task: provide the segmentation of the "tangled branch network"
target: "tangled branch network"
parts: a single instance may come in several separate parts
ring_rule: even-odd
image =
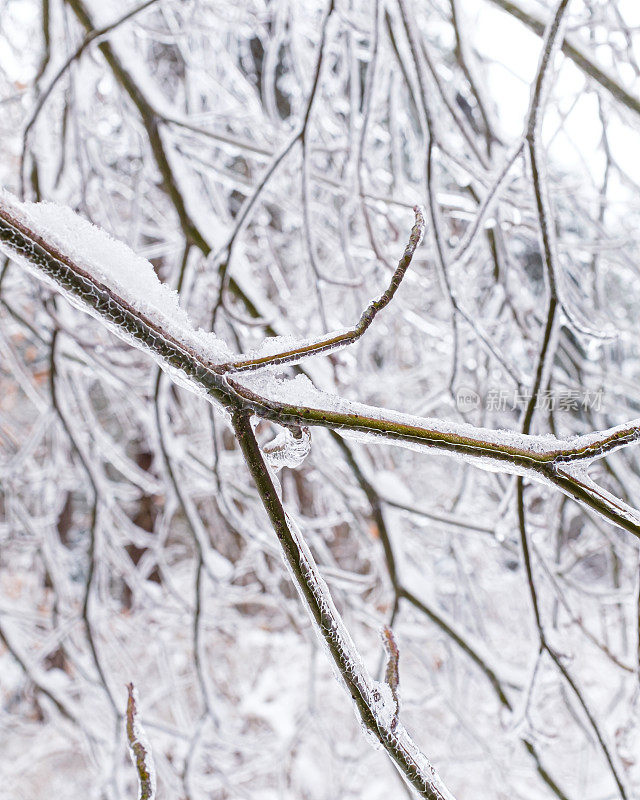
[[[638,791],[640,625],[637,419],[637,390],[635,238],[614,210],[626,202],[636,215],[637,186],[620,165],[610,142],[640,107],[622,78],[600,65],[590,42],[608,30],[634,74],[634,28],[620,4],[558,2],[543,12],[502,0],[485,3],[492,19],[527,28],[536,50],[517,136],[508,132],[491,97],[498,65],[471,40],[464,2],[329,3],[307,17],[293,3],[214,5],[152,0],[104,21],[80,0],[66,0],[60,20],[47,1],[42,6],[44,52],[14,148],[18,172],[1,176],[16,191],[0,193],[0,348],[3,354],[1,421],[0,535],[8,568],[0,567],[0,656],[13,666],[3,710],[19,740],[32,738],[43,767],[33,779],[18,760],[2,778],[23,794],[48,777],[47,758],[59,759],[61,786],[74,774],[86,797],[128,797],[133,775],[122,764],[127,741],[140,798],[173,797],[385,797],[397,787],[430,800],[464,797],[635,797]],[[596,157],[579,159],[591,196],[575,191],[579,171],[562,173],[550,159],[584,93],[602,127]],[[520,400],[511,406],[480,404],[499,384]],[[576,392],[608,386],[598,409]],[[574,103],[565,105],[555,90],[564,72]],[[393,763],[360,747],[360,730]],[[415,218],[403,254],[398,258],[411,207]],[[75,761],[60,732],[78,739]],[[374,282],[387,288],[367,303]],[[332,671],[349,697],[333,691]],[[562,390],[573,404],[553,405]]]

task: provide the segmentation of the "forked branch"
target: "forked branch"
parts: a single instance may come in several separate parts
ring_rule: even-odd
[[[615,428],[565,441],[548,437],[493,431],[468,425],[453,425],[445,421],[415,417],[334,398],[314,390],[303,404],[300,398],[287,392],[288,384],[275,382],[266,387],[249,386],[228,374],[226,365],[211,363],[208,357],[175,334],[168,333],[153,316],[124,299],[121,291],[96,278],[91,271],[30,228],[21,217],[20,205],[0,196],[0,248],[24,265],[39,278],[54,283],[122,338],[146,351],[200,394],[231,411],[243,410],[285,426],[320,426],[345,432],[366,433],[406,447],[436,450],[513,474],[524,475],[552,485],[640,538],[640,514],[604,490],[574,475],[572,470],[640,439],[640,419]]]

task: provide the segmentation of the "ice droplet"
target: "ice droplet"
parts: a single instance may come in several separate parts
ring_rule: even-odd
[[[387,729],[391,728],[393,721],[397,714],[397,704],[392,692],[392,688],[385,683],[374,681],[372,696],[371,709],[378,723],[383,729]]]
[[[288,428],[283,428],[274,439],[263,446],[262,451],[269,465],[276,470],[286,467],[294,468],[300,466],[310,451],[311,445],[311,436],[308,428],[302,427],[295,430]]]

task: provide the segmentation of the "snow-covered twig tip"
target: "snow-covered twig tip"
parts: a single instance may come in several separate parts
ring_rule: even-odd
[[[128,696],[126,718],[126,729],[131,759],[138,775],[139,785],[139,793],[138,800],[156,800],[156,787],[155,770],[151,751],[143,729],[139,721],[137,703],[138,699],[136,690],[133,684],[127,684]]]
[[[398,663],[399,665],[399,651],[392,631],[390,627],[386,625],[381,629],[381,634],[385,650],[387,654],[387,663],[385,673],[385,680],[391,690],[392,695],[395,702],[396,709],[392,725],[392,730],[396,728],[399,711],[399,700],[398,696],[399,676]]]

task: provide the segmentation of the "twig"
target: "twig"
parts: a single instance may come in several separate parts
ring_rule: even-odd
[[[138,776],[139,786],[139,800],[155,800],[156,794],[156,781],[152,755],[143,730],[139,720],[137,704],[137,692],[133,684],[127,684],[128,696],[126,715],[126,729],[131,758]]]
[[[640,116],[640,101],[628,92],[624,88],[618,81],[595,61],[577,41],[569,37],[564,40],[561,51],[577,65],[583,72],[594,80],[623,105],[636,114]],[[490,0],[495,4],[522,22],[540,37],[545,33],[546,24],[544,19],[535,8],[529,7],[524,3],[511,0]]]
[[[396,706],[396,710],[391,723],[391,729],[395,730],[398,721],[399,709],[398,686],[399,688],[399,650],[394,637],[392,629],[388,626],[382,627],[382,638],[384,647],[387,654],[387,663],[385,671],[385,680],[390,689]]]
[[[28,145],[29,135],[46,101],[57,83],[73,62],[80,58],[91,43],[107,35],[138,14],[157,2],[159,0],[147,0],[144,3],[130,10],[113,22],[99,29],[90,30],[76,50],[70,55],[56,73],[47,87],[38,98],[24,129],[21,159],[22,167],[20,171],[21,187],[21,193],[24,197],[24,164],[26,160],[26,153]],[[48,21],[49,9],[48,2],[45,1],[43,7],[46,11],[46,17]],[[39,77],[44,71],[44,61],[39,74]],[[49,23],[43,20],[46,31]],[[47,38],[47,52],[49,43]]]
[[[415,223],[410,234],[409,241],[387,288],[383,294],[369,304],[354,327],[342,333],[323,337],[312,343],[273,355],[221,364],[220,369],[229,374],[287,363],[293,363],[308,356],[322,354],[354,343],[367,331],[378,313],[390,303],[398,289],[424,234],[425,224],[422,210],[417,206],[414,207]]]
[[[532,166],[535,196],[543,245],[543,255],[547,270],[549,294],[547,320],[530,399],[523,418],[522,430],[526,435],[530,431],[541,387],[545,384],[556,344],[556,314],[559,302],[555,268],[555,257],[551,217],[542,176],[542,165],[537,146],[537,138],[541,121],[548,70],[558,42],[559,33],[569,0],[560,0],[556,7],[554,15],[546,31],[543,49],[534,85],[526,129],[526,136]],[[549,645],[543,625],[533,571],[527,532],[524,497],[524,482],[522,477],[517,478],[517,508],[521,545],[529,590],[541,651],[546,651],[578,700],[593,729],[622,798],[626,800],[627,794],[604,738],[577,685],[553,648]]]

